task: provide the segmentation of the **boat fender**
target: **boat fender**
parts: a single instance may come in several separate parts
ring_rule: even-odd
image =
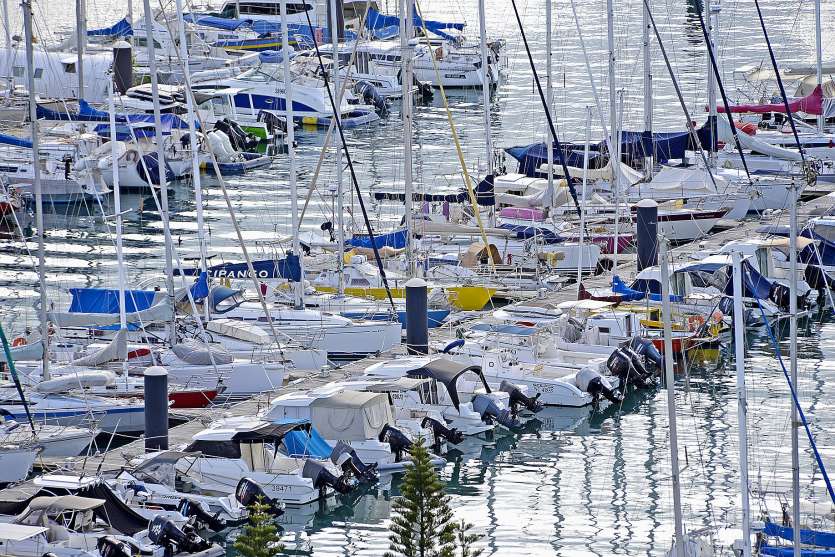
[[[464,437],[462,432],[455,428],[450,428],[445,424],[429,416],[425,416],[420,424],[422,428],[431,428],[434,440],[433,447],[436,453],[440,453],[442,441],[445,440],[450,443],[457,445],[463,442]]]
[[[23,346],[27,344],[27,341],[25,337],[23,337],[19,336],[19,337],[14,338],[12,342],[12,347],[18,347]]]
[[[342,471],[351,473],[360,481],[364,483],[371,483],[378,479],[377,470],[377,463],[365,464],[359,457],[354,449],[349,445],[343,441],[338,441],[333,450],[330,457],[331,461],[336,465],[341,467]]]
[[[321,463],[310,460],[306,460],[302,470],[302,476],[312,480],[314,487],[324,494],[329,487],[341,494],[346,494],[352,491],[357,484],[345,476],[338,477],[331,472]]]
[[[489,425],[495,422],[511,430],[517,430],[522,428],[522,423],[512,416],[510,411],[506,409],[499,409],[495,401],[488,395],[482,394],[478,394],[472,399],[473,410],[481,415],[482,420]]]
[[[197,525],[200,529],[207,528],[215,532],[222,530],[226,527],[225,521],[219,518],[219,512],[213,515],[198,501],[194,501],[183,497],[177,507],[177,511],[189,520],[193,525]]]
[[[442,353],[447,354],[455,349],[460,347],[465,344],[465,339],[460,338],[451,342],[443,348]]]
[[[261,485],[254,480],[248,477],[244,477],[238,483],[235,490],[235,499],[243,506],[248,508],[254,503],[259,501],[268,506],[268,513],[277,517],[284,514],[284,503],[268,495],[264,490]]]
[[[126,543],[113,536],[105,536],[98,539],[96,543],[97,550],[102,557],[132,557],[131,547]]]
[[[195,532],[193,528],[187,524],[181,529],[171,520],[159,515],[153,519],[148,529],[148,537],[155,544],[164,548],[173,555],[180,553],[194,553],[204,551],[210,548],[211,544],[204,540]]]
[[[409,438],[399,430],[386,423],[378,436],[378,441],[389,444],[391,452],[395,455],[395,462],[401,462],[404,453],[410,451],[413,444]]]
[[[532,397],[525,395],[519,387],[507,380],[502,380],[500,384],[499,390],[509,394],[511,412],[514,416],[518,414],[520,407],[524,407],[529,411],[535,413],[539,412],[543,409],[543,405],[539,400],[541,393],[537,393]]]

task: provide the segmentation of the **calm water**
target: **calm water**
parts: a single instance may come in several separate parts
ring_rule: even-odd
[[[475,524],[489,555],[562,555],[661,554],[670,544],[672,524],[666,396],[661,391],[632,395],[622,407],[602,413],[547,411],[541,431],[497,439],[490,446],[467,445],[442,471],[456,514]],[[721,354],[717,361],[691,371],[688,390],[682,380],[677,398],[685,512],[689,529],[738,523],[738,491],[735,380]],[[284,543],[299,554],[334,555],[380,555],[387,547],[387,523],[391,497],[397,495],[396,483],[350,501],[337,501],[292,513]],[[75,206],[46,214],[49,298],[57,305],[65,304],[67,287],[116,285],[115,249],[98,207]],[[771,489],[784,489],[789,479],[788,390],[765,334],[754,331],[747,364],[750,408],[752,483]],[[544,121],[509,1],[487,0],[490,35],[507,39],[508,79],[493,98],[491,135],[497,148],[544,139]],[[583,141],[584,106],[594,104],[568,1],[554,1],[554,109],[561,139]],[[227,180],[233,205],[248,240],[270,241],[289,232],[289,202],[286,157],[278,156],[270,169]],[[834,455],[831,395],[835,373],[831,360],[834,326],[828,318],[808,324],[801,339],[800,393],[826,461]],[[692,113],[703,116],[706,60],[701,35],[691,4],[654,1],[654,12]],[[402,128],[397,111],[370,127],[349,131],[350,147],[363,191],[402,186]],[[729,95],[742,99],[750,90],[732,71],[742,65],[768,62],[751,0],[724,4],[718,42]],[[35,296],[34,243],[0,239],[0,316],[14,332],[34,322],[31,304]],[[414,171],[418,187],[429,189],[459,171],[445,116],[437,100],[416,110],[414,134]],[[624,123],[629,130],[642,127],[641,1],[616,2],[618,86],[624,90]],[[161,225],[152,200],[128,195],[122,202],[130,209],[125,242],[131,285],[156,276],[163,266]],[[811,2],[762,1],[779,61],[812,62],[814,38]],[[449,100],[470,168],[484,164],[484,132],[480,99],[477,93],[452,93]],[[212,252],[236,260],[240,254],[218,184],[208,179],[202,184]],[[606,111],[605,3],[578,2],[582,29]],[[173,234],[181,257],[195,252],[195,208],[190,184],[177,184],[171,201]],[[683,118],[658,51],[653,65],[657,130],[683,129]],[[73,26],[72,1],[64,0],[36,5],[36,33],[46,43]],[[323,221],[333,219],[333,186],[337,174],[329,155],[304,222],[305,229],[317,230]],[[544,1],[518,1],[540,73],[544,78]],[[297,135],[302,197],[315,167],[324,135],[308,130]],[[476,1],[447,2],[423,1],[426,17],[465,20],[477,34]],[[125,14],[126,0],[108,2],[88,0],[89,28],[108,25]],[[801,440],[804,497],[823,502],[826,496],[820,474],[813,472],[807,443]],[[372,217],[381,231],[401,218],[389,208],[371,207]],[[824,4],[825,38],[831,36],[833,6]],[[595,119],[592,137],[600,135]],[[254,251],[270,249],[261,243]]]

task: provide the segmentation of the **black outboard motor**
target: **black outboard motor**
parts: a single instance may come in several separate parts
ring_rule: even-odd
[[[539,400],[541,393],[537,393],[534,397],[529,397],[524,394],[519,387],[506,380],[502,380],[500,384],[499,391],[509,393],[510,399],[510,404],[511,412],[514,416],[517,415],[520,407],[524,407],[529,411],[535,413],[539,412],[543,409],[543,405]]]
[[[161,516],[156,516],[152,522],[148,530],[149,534],[149,539],[155,544],[164,548],[168,554],[174,555],[178,553],[194,553],[207,550],[211,547],[211,544],[203,539],[187,526],[183,529],[178,528],[172,521]]]
[[[644,357],[645,361],[652,362],[656,369],[660,371],[664,369],[664,361],[663,356],[651,340],[636,336],[631,339],[628,345],[629,348],[637,354]]]
[[[369,483],[377,480],[378,478],[376,471],[377,467],[377,463],[373,463],[369,465],[365,464],[359,457],[353,447],[340,440],[335,446],[330,457],[331,461],[338,466],[345,472],[350,472],[361,482]]]
[[[490,424],[494,421],[507,428],[512,430],[516,430],[522,428],[522,423],[513,417],[509,410],[500,410],[493,399],[486,395],[482,394],[477,394],[472,401],[473,409],[480,414],[482,419],[485,423]]]
[[[386,99],[382,96],[374,85],[364,79],[356,83],[354,87],[354,92],[362,98],[364,103],[371,105],[381,114],[384,114],[388,112],[388,105]]]
[[[576,385],[579,389],[591,395],[595,404],[601,395],[612,403],[619,403],[623,401],[623,397],[621,393],[611,387],[613,386],[599,373],[588,366],[578,372],[575,379]]]
[[[302,476],[313,480],[314,487],[318,488],[323,495],[327,487],[331,487],[340,494],[347,494],[355,487],[354,483],[344,476],[338,477],[333,474],[323,464],[310,460],[306,460],[302,472]]]
[[[226,522],[219,518],[219,513],[212,515],[203,506],[200,502],[191,500],[183,497],[177,507],[177,511],[189,520],[193,524],[197,527],[203,527],[211,530],[215,532],[222,530],[226,527]]]
[[[456,445],[462,443],[464,438],[463,433],[455,428],[449,428],[444,424],[433,418],[426,416],[421,423],[421,428],[431,427],[434,441],[433,446],[434,453],[440,453],[442,449],[442,444],[443,440]]]
[[[102,557],[132,557],[132,552],[130,546],[126,543],[113,536],[105,536],[98,539],[96,543],[97,550]],[[43,557],[55,554],[47,553]]]
[[[627,348],[617,348],[610,356],[607,361],[607,368],[621,381],[622,389],[625,389],[627,385],[632,384],[642,388],[650,388],[653,384],[651,378],[643,367],[635,368],[635,362],[639,360],[639,356],[631,350]]]
[[[259,141],[257,137],[244,131],[237,123],[227,118],[225,118],[215,123],[214,129],[222,132],[227,135],[233,147],[236,151],[249,151],[256,148]]]
[[[268,496],[261,486],[251,478],[245,477],[238,482],[235,492],[235,498],[241,505],[247,508],[258,501],[269,506],[268,512],[272,515],[276,517],[280,516],[284,514],[284,504],[276,499]]]
[[[378,436],[378,441],[390,444],[391,451],[395,456],[395,462],[401,462],[404,453],[410,451],[413,444],[411,440],[407,436],[397,429],[386,423],[381,430]]]

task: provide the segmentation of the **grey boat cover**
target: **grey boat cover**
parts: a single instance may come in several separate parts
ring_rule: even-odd
[[[232,363],[234,359],[233,355],[225,349],[220,347],[214,346],[210,347],[201,342],[194,340],[186,340],[181,343],[174,345],[171,349],[177,357],[187,363],[193,365],[202,365],[209,366],[213,365],[213,359],[215,365],[222,365]]]
[[[311,420],[313,426],[325,440],[360,441],[377,438],[381,430],[385,425],[394,423],[394,419],[387,394],[355,391],[344,391],[332,396],[317,399],[310,404]]]

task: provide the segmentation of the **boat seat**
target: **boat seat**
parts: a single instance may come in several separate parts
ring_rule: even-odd
[[[55,543],[63,541],[68,541],[70,538],[69,531],[63,526],[52,521],[50,521],[46,534],[47,540],[51,543]]]

